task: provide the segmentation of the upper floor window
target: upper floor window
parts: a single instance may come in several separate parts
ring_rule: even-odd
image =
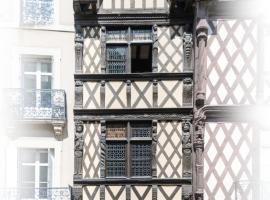
[[[139,73],[152,72],[152,30],[149,28],[124,28],[122,29],[108,29],[106,33],[106,73]]]
[[[52,76],[52,57],[50,56],[44,56],[26,55],[22,55],[21,60],[22,67],[23,73],[23,88],[27,90],[26,92],[25,90],[25,101],[24,101],[27,105],[25,106],[29,106],[33,107],[40,106],[36,104],[41,104],[42,107],[50,107],[51,103]]]
[[[21,195],[21,198],[26,199],[34,199],[32,198],[44,199],[48,197],[47,190],[49,188],[52,186],[52,173],[53,163],[54,151],[51,149],[32,149],[24,148],[19,150],[18,162],[19,170],[19,184],[20,188],[24,188]]]
[[[22,0],[22,11],[21,16],[22,14],[22,18],[21,20],[23,24],[36,25],[49,25],[54,23],[54,16],[55,12],[54,7],[54,0]]]
[[[113,122],[107,124],[106,139],[106,173],[107,177],[127,177],[148,176],[152,176],[152,134],[151,121],[145,122]]]

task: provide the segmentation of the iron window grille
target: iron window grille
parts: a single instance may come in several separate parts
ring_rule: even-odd
[[[109,45],[111,46],[107,46],[106,53],[107,69],[107,73],[113,74],[112,73],[116,74],[121,73],[125,73],[126,69],[127,55],[127,46],[117,46]]]
[[[147,177],[152,177],[152,133],[151,122],[142,123],[134,122],[108,122],[106,126],[106,177],[136,177],[140,176]]]
[[[22,0],[22,16],[21,20],[23,24],[36,25],[44,25],[53,24],[54,22],[54,0]]]
[[[133,73],[152,72],[152,42],[153,44],[152,35],[152,29],[148,27],[146,28],[128,27],[124,29],[112,29],[108,28],[106,32],[106,73],[112,74],[127,73]],[[134,54],[137,59],[143,62],[137,62],[136,67],[134,63],[135,59],[134,59]],[[141,71],[135,70],[132,68],[137,68],[141,69]]]

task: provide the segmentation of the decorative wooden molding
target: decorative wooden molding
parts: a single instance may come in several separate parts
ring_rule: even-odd
[[[82,187],[80,186],[75,186],[71,188],[71,199],[74,200],[82,200],[83,199],[82,194]]]
[[[152,53],[152,72],[154,72],[154,73],[158,71],[158,66],[157,62],[158,58],[158,36],[157,32],[158,30],[158,26],[155,24],[152,28],[152,38],[153,42]]]
[[[191,106],[193,103],[193,82],[191,78],[185,78],[183,81],[183,106]]]
[[[183,136],[182,143],[182,147],[183,161],[183,165],[182,169],[183,177],[192,177],[192,125],[191,120],[185,120],[182,124],[182,138]],[[183,185],[182,188],[182,199],[187,200],[191,200],[192,196],[192,187],[188,185]]]
[[[131,185],[126,185],[126,200],[131,200]]]
[[[127,107],[130,108],[131,108],[131,81],[129,80],[126,81],[127,86],[126,89],[127,103]]]
[[[102,120],[100,121],[101,125],[101,129],[100,146],[100,176],[101,178],[105,178],[105,164],[106,154],[105,156],[106,152],[106,121],[104,120]]]
[[[152,176],[153,178],[157,178],[157,165],[156,156],[157,140],[157,120],[153,120],[152,123]]]
[[[196,49],[195,76],[195,93],[194,124],[193,147],[194,150],[193,153],[193,197],[196,200],[203,200],[204,184],[204,161],[203,157],[204,147],[204,136],[205,120],[205,116],[201,113],[197,111],[204,106],[206,98],[207,71],[207,45],[208,31],[207,14],[207,10],[203,2],[197,2],[196,7],[196,22],[197,20],[196,29],[196,42],[197,40]]]
[[[200,19],[197,26],[196,31],[197,37],[198,57],[196,68],[196,75],[195,86],[196,84],[195,93],[195,103],[197,107],[201,107],[204,105],[206,97],[206,91],[207,75],[206,70],[207,72],[207,54],[206,49],[207,43],[208,25],[206,19]]]
[[[75,37],[75,73],[82,73],[83,63],[83,44],[84,40],[83,38],[82,27],[80,26],[76,26],[75,31],[76,32]]]
[[[101,31],[100,35],[101,33],[101,72],[102,74],[106,74],[106,30],[105,26],[102,26],[100,31]]]
[[[193,72],[189,71],[190,72],[170,73],[135,73],[115,74],[75,74],[74,76],[75,80],[78,80],[86,82],[89,81],[103,81],[101,80],[108,81],[128,81],[126,80],[134,81],[139,80],[137,81],[155,80],[153,79],[162,80],[182,80],[186,78],[192,78],[193,76]]]
[[[79,184],[85,186],[107,185],[164,185],[168,186],[185,185],[191,185],[192,183],[192,179],[190,178],[129,178],[131,179],[123,178],[101,178],[99,179],[85,179],[75,180],[74,183]]]
[[[193,187],[194,187],[193,190],[195,197],[196,200],[203,200],[204,182],[204,161],[203,157],[204,145],[204,140],[205,120],[205,115],[202,113],[197,113],[199,112],[195,113],[194,131],[193,140],[193,146],[195,155],[194,172],[195,175],[193,176],[195,179]]]
[[[126,108],[120,109],[74,109],[74,112],[75,116],[80,116],[78,115],[84,116],[88,115],[89,116],[94,116],[92,115],[99,116],[111,116],[109,115],[116,116],[126,116],[137,115],[137,117],[144,116],[165,116],[176,115],[174,114],[181,116],[187,115],[191,115],[193,107],[191,106],[185,106],[187,107],[177,108],[148,108],[124,109]]]
[[[190,121],[191,120],[185,120],[182,124],[182,132],[183,136],[182,143],[183,161],[183,170],[182,168],[183,177],[191,177],[192,173],[191,162],[192,144],[192,125]]]
[[[192,34],[184,32],[183,37],[183,43],[184,59],[184,67],[183,71],[191,71],[192,69],[192,61],[193,51],[193,47]]]
[[[100,200],[105,200],[105,185],[100,185]]]
[[[75,126],[74,143],[74,181],[82,178],[82,174],[83,156],[84,138],[83,135],[84,130],[84,126],[82,121],[75,121]]]
[[[152,200],[157,200],[157,196],[158,186],[156,185],[152,185]]]
[[[153,108],[157,108],[158,106],[158,80],[153,80]]]
[[[76,80],[75,83],[75,104],[74,108],[77,109],[83,108],[83,83],[82,81]]]
[[[101,108],[105,108],[105,81],[101,81],[100,85],[101,83],[100,90],[100,106]]]

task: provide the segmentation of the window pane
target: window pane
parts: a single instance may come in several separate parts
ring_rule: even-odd
[[[125,73],[126,71],[127,50],[127,47],[115,46],[109,46],[108,45],[106,54],[107,62],[107,73]]]
[[[131,123],[131,137],[151,137],[152,135],[152,133],[151,122],[137,122],[135,123]]]
[[[22,182],[34,182],[35,180],[35,167],[33,166],[22,166]]]
[[[126,176],[126,144],[118,143],[109,143],[111,144],[107,144],[107,160],[106,164],[107,168],[107,176]]]
[[[41,63],[41,72],[50,73],[52,72],[52,66],[50,62],[48,63]]]
[[[40,153],[40,163],[48,163],[48,153]]]
[[[132,163],[132,176],[151,176],[151,171],[152,167],[151,160],[151,144],[133,144],[131,145]]]
[[[131,47],[131,56],[132,54],[131,63],[131,72],[133,73],[137,73],[152,72],[152,44],[132,44]]]
[[[106,37],[107,37],[107,41],[113,40],[120,41],[127,40],[128,38],[128,30],[126,29],[122,29],[124,30],[107,30]]]
[[[40,178],[39,180],[41,181],[39,182],[47,182],[48,180],[48,167],[46,166],[40,166],[40,176],[39,174]]]
[[[132,39],[135,40],[152,40],[152,30],[150,29],[138,29],[136,30],[132,30]]]
[[[51,89],[51,85],[52,81],[51,80],[51,76],[46,75],[42,75],[41,78],[41,89]]]
[[[23,61],[24,71],[25,72],[36,72],[37,70],[37,63],[35,62]]]
[[[24,163],[35,163],[35,150],[29,149],[25,149],[21,150],[21,155],[20,153],[21,158],[21,162]]]
[[[107,126],[106,133],[106,137],[108,138],[112,138],[127,137],[127,124],[125,123],[108,123]]]
[[[25,73],[24,78],[24,88],[27,89],[36,89],[36,76],[34,75],[26,75]]]

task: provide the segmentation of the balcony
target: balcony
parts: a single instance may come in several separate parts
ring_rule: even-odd
[[[36,122],[49,123],[53,124],[54,132],[55,130],[55,135],[62,135],[63,129],[66,119],[66,98],[64,90],[38,90],[16,89],[4,89],[4,102],[5,107],[4,110],[5,116],[9,117],[12,121],[23,122]]]
[[[45,200],[70,200],[71,198],[71,192],[69,188],[6,188],[4,189],[0,189],[0,199],[3,200],[19,200],[23,199],[40,200],[40,199]]]

